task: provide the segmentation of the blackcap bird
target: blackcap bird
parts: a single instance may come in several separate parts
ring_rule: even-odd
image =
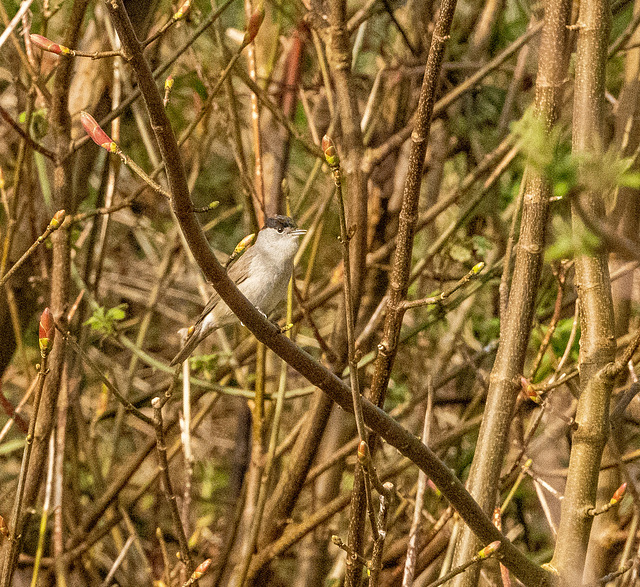
[[[229,269],[228,275],[247,299],[265,315],[269,315],[286,296],[288,283],[292,273],[294,257],[299,247],[299,237],[307,231],[296,228],[294,221],[290,217],[278,215],[267,219],[265,225],[259,232],[255,242]],[[182,348],[170,363],[173,366],[187,359],[199,343],[216,329],[235,322],[237,318],[216,292],[214,293],[193,326],[186,330],[187,337]]]

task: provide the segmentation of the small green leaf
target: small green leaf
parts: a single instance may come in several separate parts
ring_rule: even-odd
[[[103,307],[99,307],[94,310],[93,315],[84,322],[84,325],[90,326],[92,330],[100,332],[106,336],[115,335],[117,322],[123,320],[126,315],[125,311],[128,306],[125,304],[121,304],[113,308],[107,310]]]

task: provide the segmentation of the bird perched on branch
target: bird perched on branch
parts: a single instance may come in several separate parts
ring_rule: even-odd
[[[298,229],[290,217],[278,215],[267,219],[265,225],[258,233],[256,240],[229,269],[228,275],[247,299],[259,310],[266,315],[270,314],[285,297],[289,280],[292,274],[294,257],[299,247],[299,237],[307,231]],[[215,330],[223,326],[233,323],[238,319],[217,293],[214,293],[193,326],[183,330],[187,336],[182,348],[170,363],[173,366],[187,359],[200,342]]]

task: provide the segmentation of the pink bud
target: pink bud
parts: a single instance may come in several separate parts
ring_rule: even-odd
[[[60,45],[41,35],[37,34],[30,34],[30,39],[33,44],[45,51],[51,52],[60,55],[64,54],[67,55],[71,53],[70,49],[64,46]]]
[[[324,153],[326,162],[330,167],[335,168],[339,166],[339,158],[337,150],[331,138],[325,135],[322,140],[322,149]]]
[[[55,330],[53,318],[48,307],[46,307],[41,315],[39,326],[39,343],[41,355],[46,356],[51,349],[53,341]]]
[[[96,144],[110,152],[117,152],[117,145],[98,124],[94,118],[85,111],[82,111],[80,115],[81,123],[86,132]]]
[[[262,4],[254,11],[249,20],[243,42],[244,46],[245,45],[253,41],[257,35],[265,16],[265,10]]]
[[[208,558],[197,566],[197,567],[193,573],[192,576],[195,580],[200,579],[208,570],[212,562],[212,558]]]

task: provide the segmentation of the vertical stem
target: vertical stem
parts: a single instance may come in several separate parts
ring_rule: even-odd
[[[457,0],[443,0],[436,22],[424,75],[416,117],[416,124],[412,134],[407,175],[404,188],[402,207],[400,212],[396,251],[393,262],[383,337],[378,346],[378,354],[370,393],[371,401],[379,406],[383,404],[397,349],[404,310],[402,303],[406,297],[411,273],[411,255],[418,212],[418,205],[424,165],[436,92],[439,82],[441,66]],[[349,542],[356,552],[360,552],[355,541],[363,534],[362,511],[364,480],[362,475],[355,475],[354,484]],[[352,566],[347,568],[347,578],[346,585],[353,585],[356,580],[356,570]]]
[[[187,576],[190,576],[193,571],[195,566],[190,556],[187,538],[185,532],[181,519],[177,504],[177,498],[171,480],[168,467],[167,450],[164,432],[164,426],[162,413],[162,409],[171,396],[172,388],[170,388],[162,399],[157,397],[152,400],[154,426],[156,434],[156,447],[158,456],[159,466],[165,497],[170,509],[173,524],[178,540],[181,560],[184,564],[187,572]]]
[[[261,227],[264,223],[266,214],[265,205],[261,140],[260,125],[260,115],[258,95],[254,92],[250,92],[251,114],[251,120],[254,158],[255,156],[254,182],[257,201],[256,211],[258,222]],[[249,43],[247,50],[247,60],[249,68],[249,75],[254,82],[257,82],[257,72],[256,45],[254,40]],[[252,0],[245,0],[245,10],[247,23],[253,14]]]
[[[413,517],[410,529],[402,583],[402,587],[411,587],[413,583],[416,562],[418,551],[418,531],[420,527],[422,519],[423,501],[427,485],[427,476],[421,471],[419,471],[418,480]],[[423,427],[422,440],[425,445],[429,444],[430,425],[433,402],[433,392],[430,384]]]
[[[640,40],[640,29],[636,28],[640,19],[640,0],[634,0],[634,16],[627,29],[609,49],[610,56],[613,46],[630,33],[636,31],[628,39],[630,45],[635,47],[625,52],[625,82],[618,99],[618,107],[615,112],[616,132],[614,139],[614,146],[620,149],[622,156],[633,156],[640,142],[640,48],[637,44]],[[611,558],[611,553],[609,540],[611,528],[620,522],[619,508],[613,508],[608,512],[595,518],[591,533],[584,578],[584,582],[592,582],[606,574]],[[618,189],[618,201],[610,216],[611,220],[618,218],[618,234],[629,239],[635,239],[640,226],[640,199],[636,190],[622,186]],[[634,272],[630,272],[612,282],[616,339],[628,333],[632,315],[632,304],[635,300],[634,291]],[[600,472],[597,501],[608,500],[621,482],[621,471],[617,468]],[[612,250],[609,267],[611,276],[628,261],[625,257]],[[614,445],[607,443],[601,460],[615,460],[613,446],[624,452],[627,443],[617,444],[614,436]],[[633,167],[637,171],[640,167],[637,161]],[[612,430],[615,434],[615,427],[612,421]],[[620,560],[628,560],[624,555]],[[638,503],[636,502],[636,520]]]
[[[501,326],[500,343],[492,371],[484,415],[467,485],[470,492],[488,516],[493,512],[516,397],[519,392],[518,377],[522,372],[529,339],[532,319],[543,259],[551,185],[533,165],[526,167],[523,207],[520,232],[507,306]],[[558,116],[566,67],[565,51],[567,35],[566,27],[572,3],[568,0],[550,0],[545,6],[545,17],[539,55],[534,114],[546,132],[550,131]],[[458,542],[452,566],[461,565],[473,557],[481,545],[469,528],[465,526]],[[470,587],[477,582],[479,569],[475,567],[456,577],[452,584],[456,587]]]
[[[356,87],[350,71],[351,55],[348,32],[346,26],[346,0],[330,0],[328,13],[329,31],[327,47],[327,57],[334,83],[338,114],[342,131],[343,165],[347,181],[348,209],[352,223],[356,225],[356,231],[350,242],[353,261],[351,270],[354,310],[357,313],[366,264],[367,238],[366,230],[367,224],[367,179],[362,169],[362,163],[364,159],[364,151],[362,135],[360,128],[360,117]]]
[[[342,187],[342,174],[339,159],[333,143],[326,135],[323,139],[323,149],[328,163],[332,171],[337,193],[340,227],[340,240],[342,244],[344,273],[343,286],[348,353],[349,371],[355,418],[358,435],[361,441],[367,442],[367,436],[362,409],[358,375],[358,363],[355,351],[355,317],[354,312],[351,273],[350,248],[349,244],[352,234],[347,225]]]
[[[558,572],[562,581],[581,580],[583,573],[593,516],[588,513],[595,503],[601,457],[609,432],[609,402],[614,380],[603,368],[614,360],[616,349],[612,298],[606,252],[593,253],[581,252],[575,262],[581,332],[579,365],[581,390],[575,421],[577,428],[574,434],[556,547],[551,564]],[[601,152],[607,47],[611,21],[610,1],[606,0],[584,0],[580,5],[578,20],[579,32],[577,50],[574,106],[573,149],[575,153],[594,154]],[[604,217],[604,204],[600,193],[588,191],[581,196],[581,206],[590,217]],[[586,230],[575,208],[573,214],[573,230],[577,233]],[[587,171],[584,163],[580,172],[584,176]]]
[[[73,213],[73,157],[65,157],[69,149],[71,125],[68,103],[72,72],[72,58],[61,56],[54,79],[51,104],[50,127],[57,159],[53,169],[54,207]],[[24,480],[23,509],[29,509],[35,503],[46,468],[46,458],[49,442],[49,436],[56,420],[55,415],[64,362],[65,343],[55,344],[48,360],[50,372],[43,384],[40,406],[41,417],[34,423],[36,427],[33,433],[30,463]],[[70,268],[69,225],[66,221],[51,237],[53,253],[49,308],[55,317],[61,316],[67,304]],[[76,46],[84,16],[89,0],[75,0],[70,9],[64,44],[72,47]],[[14,567],[9,552],[15,546],[11,541],[3,549],[5,556],[2,584],[9,586]]]
[[[48,374],[48,356],[43,354],[39,365],[38,380],[33,403],[33,412],[30,419],[28,432],[25,441],[25,445],[12,513],[8,541],[9,547],[6,553],[0,583],[0,587],[10,587],[18,556],[24,536],[26,517],[23,517],[25,486],[30,461],[32,453],[38,413],[44,387],[45,379]]]

